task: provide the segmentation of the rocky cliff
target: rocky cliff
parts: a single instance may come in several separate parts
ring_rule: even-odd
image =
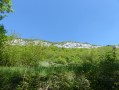
[[[37,45],[41,45],[48,46],[52,45],[60,48],[96,48],[101,47],[101,46],[89,44],[90,43],[86,43],[74,42],[57,42],[57,43],[45,41],[39,40],[35,40],[21,39],[14,39],[7,42],[12,45],[22,45],[22,46],[30,44]]]

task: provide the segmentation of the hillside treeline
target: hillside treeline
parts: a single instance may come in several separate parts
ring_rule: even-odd
[[[7,44],[4,43],[1,53],[0,62],[0,90],[119,90],[119,49],[116,48],[111,46],[106,46],[104,47],[87,49],[83,48],[60,48],[53,46],[48,46],[50,47],[39,45],[41,44],[37,45],[30,44],[26,46],[14,45]]]

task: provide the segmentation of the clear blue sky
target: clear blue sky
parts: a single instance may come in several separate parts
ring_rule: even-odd
[[[14,13],[8,15],[2,22],[5,26],[8,32],[8,33],[15,32],[24,38],[34,38],[57,42],[58,41],[69,41],[86,42],[99,45],[118,44],[119,44],[119,0],[13,0],[13,3]]]

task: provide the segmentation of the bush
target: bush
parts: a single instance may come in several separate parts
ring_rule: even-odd
[[[106,51],[104,55],[100,56],[100,63],[96,66],[94,70],[93,69],[88,77],[91,77],[88,79],[92,82],[91,87],[96,90],[100,90],[98,89],[105,90],[118,90],[119,85],[118,84],[116,85],[115,83],[119,82],[118,78],[117,78],[119,75],[118,73],[119,69],[119,63],[116,57],[116,49],[108,49],[110,50]]]

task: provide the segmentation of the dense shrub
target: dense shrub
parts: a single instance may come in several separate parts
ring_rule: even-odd
[[[12,45],[6,44],[3,51],[2,52],[2,61],[1,65],[4,67],[0,67],[0,90],[49,90],[101,90],[118,90],[119,86],[119,78],[118,80],[119,74],[119,59],[118,55],[119,53],[119,49],[114,48],[110,47],[105,47],[89,49],[74,49],[68,48],[70,49],[63,48],[59,48],[52,46],[47,47],[45,46],[29,44],[25,46],[16,45]]]
[[[49,74],[47,71],[45,76],[43,73],[44,72],[40,72],[34,69],[35,70],[28,68],[23,68],[21,71],[21,68],[15,68],[14,66],[14,69],[10,68],[0,68],[0,73],[1,71],[0,76],[1,76],[0,81],[0,90],[40,90],[38,89],[43,90],[50,90],[48,89],[53,90],[79,90],[79,89],[83,90],[87,89],[85,90],[89,90],[91,89],[90,86],[90,82],[83,74],[79,73],[77,75],[70,70],[66,71],[61,70],[59,74],[56,70],[60,68],[55,68],[55,70],[53,70],[53,68],[50,69],[46,68],[44,69],[48,71],[53,71],[52,73],[50,72]]]

